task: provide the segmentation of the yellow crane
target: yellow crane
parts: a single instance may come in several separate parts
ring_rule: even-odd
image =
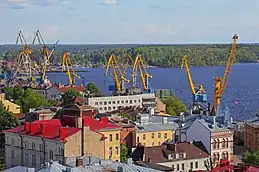
[[[44,81],[46,74],[47,67],[49,64],[49,62],[50,58],[54,51],[56,47],[56,44],[60,41],[57,41],[54,45],[52,50],[50,52],[50,50],[47,45],[46,45],[42,36],[39,30],[38,29],[35,33],[32,44],[35,44],[36,41],[36,39],[41,47],[41,50],[43,54],[44,57],[43,58],[42,75],[41,77],[42,81]]]
[[[107,65],[106,66],[105,76],[107,76],[109,71],[109,68],[111,68],[113,72],[112,72],[114,79],[113,77],[115,84],[115,91],[119,91],[123,90],[121,88],[121,81],[125,79],[126,80],[127,80],[122,74],[121,70],[118,63],[116,59],[116,56],[112,54],[109,58],[108,61]]]
[[[147,71],[143,60],[141,56],[139,55],[138,55],[135,60],[132,71],[133,78],[134,77],[136,76],[137,70],[139,70],[139,72],[141,80],[144,90],[144,91],[148,91],[149,89],[149,78],[153,78],[152,77]],[[136,82],[137,81],[133,81],[133,82],[133,84],[137,84],[135,83],[134,82]]]
[[[232,37],[233,41],[230,52],[229,57],[227,61],[224,74],[223,79],[220,77],[216,77],[215,84],[214,94],[214,98],[213,107],[211,113],[213,115],[215,115],[221,102],[221,98],[226,88],[229,76],[234,59],[236,51],[236,46],[238,38],[238,37],[236,34]]]
[[[71,55],[67,52],[65,52],[62,58],[62,72],[67,71],[68,81],[70,86],[73,86],[73,80],[72,76],[73,74],[73,76],[79,78],[80,80],[80,76],[77,75],[73,69],[72,71],[72,75],[71,74],[71,70],[70,72],[69,66],[72,66],[71,60],[69,56]]]
[[[134,62],[134,61],[130,55],[128,54],[123,60],[122,64],[123,66],[121,80],[122,78],[122,88],[124,85],[124,81],[129,82],[131,81],[127,79],[126,80],[125,76],[127,69],[131,64],[133,68]],[[132,80],[133,85],[136,79],[135,75],[132,74],[133,79]]]
[[[13,77],[14,79],[17,73],[18,72],[22,72],[22,71],[28,75],[30,79],[32,75],[31,68],[32,70],[31,64],[31,60],[30,56],[32,53],[32,51],[30,47],[27,43],[23,34],[22,31],[19,31],[18,34],[18,36],[16,40],[16,44],[18,44],[20,43],[23,48],[23,49],[19,54],[17,60],[17,69],[14,74]]]
[[[188,78],[190,89],[193,95],[193,102],[206,102],[207,100],[207,95],[205,94],[205,90],[202,84],[199,84],[197,87],[193,82],[192,77],[190,72],[189,67],[187,60],[187,56],[186,55],[182,57],[182,59],[181,70],[184,66],[185,68],[185,70]]]

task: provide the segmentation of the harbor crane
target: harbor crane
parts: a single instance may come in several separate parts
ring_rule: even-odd
[[[62,58],[62,72],[67,71],[68,81],[69,85],[72,86],[73,86],[74,81],[75,79],[73,80],[72,76],[81,79],[81,77],[75,73],[75,72],[72,68],[72,72],[70,71],[69,66],[72,66],[71,60],[69,56],[70,56],[70,53],[69,52],[65,52]]]
[[[115,55],[113,54],[109,57],[108,62],[106,66],[105,76],[107,76],[109,72],[110,67],[112,69],[112,73],[114,81],[115,90],[114,91],[118,92],[122,91],[122,82],[124,81],[129,82],[129,80],[125,78],[122,74],[120,67]],[[111,88],[108,90],[112,90]],[[125,71],[126,73],[126,68]]]
[[[22,47],[23,48],[19,54],[17,60],[17,68],[12,77],[12,79],[14,79],[18,73],[25,75],[26,75],[27,79],[31,79],[32,75],[32,70],[38,73],[35,68],[32,67],[32,61],[30,57],[30,56],[32,53],[32,51],[30,47],[27,43],[23,34],[21,30],[20,32],[19,30],[17,40],[16,39],[16,44],[20,44]]]
[[[32,44],[36,44],[35,43],[37,39],[39,46],[40,44],[41,50],[42,52],[44,57],[43,58],[43,64],[41,74],[42,72],[41,80],[43,81],[45,80],[47,67],[49,64],[51,55],[52,55],[55,49],[57,44],[58,44],[59,40],[57,41],[56,42],[53,47],[51,51],[50,51],[49,47],[45,44],[44,40],[39,30],[38,29],[35,33]]]
[[[229,57],[227,61],[223,78],[219,77],[216,77],[215,82],[213,105],[213,107],[211,113],[212,115],[216,115],[216,113],[221,103],[221,99],[222,95],[224,92],[226,88],[229,76],[231,69],[232,66],[234,61],[236,50],[236,46],[238,38],[238,34],[237,36],[236,34],[232,37],[233,41],[230,52]]]
[[[185,68],[186,73],[188,78],[190,89],[192,93],[193,97],[193,103],[200,102],[207,102],[207,95],[205,94],[205,90],[202,84],[196,85],[193,83],[193,81],[187,60],[187,56],[186,55],[182,57],[182,60],[181,69],[184,68]]]
[[[128,82],[132,82],[133,83],[133,87],[135,87],[136,83],[136,75],[132,74],[132,81],[129,80],[125,78],[126,72],[128,67],[131,65],[133,66],[134,65],[134,61],[132,57],[128,54],[123,60],[122,65],[123,65],[122,78],[123,76],[122,82],[122,86],[124,89],[124,81]]]
[[[140,75],[140,76],[143,87],[145,92],[149,92],[150,91],[149,84],[149,77],[151,80],[152,76],[153,75],[150,75],[147,71],[143,60],[141,56],[139,55],[138,55],[135,60],[132,71],[133,78],[134,77],[135,77],[138,70]],[[137,81],[133,81],[133,82],[134,85],[137,83],[134,83],[135,82]]]

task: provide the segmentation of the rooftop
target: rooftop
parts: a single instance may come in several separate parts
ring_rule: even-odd
[[[70,89],[75,90],[80,92],[85,91],[86,88],[81,86],[55,86],[57,90],[63,93]]]
[[[110,123],[107,117],[101,118],[98,120],[99,119],[94,119],[87,117],[83,117],[84,126],[89,126],[91,130],[95,131],[106,130],[115,129],[119,129],[120,127],[114,124]]]
[[[23,125],[18,126],[18,127],[7,130],[4,132],[18,133],[24,135],[28,135],[42,138],[60,141],[64,142],[66,141],[65,139],[70,136],[74,134],[80,130],[79,128],[67,127],[62,127],[61,123],[60,123],[59,119],[53,119],[51,120],[44,120],[36,121],[31,123],[27,122]]]
[[[132,154],[132,157],[134,161],[141,161],[143,160],[143,156],[145,153],[144,161],[150,160],[150,162],[155,163],[171,161],[178,161],[191,159],[208,158],[209,154],[196,146],[192,143],[188,142],[179,142],[181,143],[172,144],[168,143],[160,146],[149,147],[145,147],[141,146],[137,147]],[[171,154],[181,154],[179,153],[184,153],[187,155],[182,158],[177,158],[171,159],[169,160],[167,156]]]
[[[167,124],[159,123],[161,124],[153,123],[149,123],[147,124],[137,124],[136,127],[136,132],[148,132],[157,131],[172,130],[176,130],[177,128],[177,126],[172,124]]]
[[[257,116],[253,118],[245,121],[247,125],[249,125],[255,128],[259,128],[259,116]]]

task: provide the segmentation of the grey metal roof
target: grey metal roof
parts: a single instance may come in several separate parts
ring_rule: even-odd
[[[173,124],[168,123],[170,124],[157,123],[149,123],[147,124],[137,124],[136,127],[136,132],[145,132],[143,131],[148,132],[156,131],[171,130],[176,130],[177,128],[178,127]]]
[[[29,168],[21,166],[15,166],[17,167],[10,168],[3,171],[4,172],[27,172],[27,169]]]

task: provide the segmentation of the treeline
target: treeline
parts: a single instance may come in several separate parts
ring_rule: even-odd
[[[134,57],[139,54],[143,56],[147,64],[152,66],[169,67],[175,67],[181,65],[181,59],[183,55],[187,55],[189,60],[190,65],[195,66],[207,66],[220,65],[225,64],[231,47],[231,45],[221,44],[201,44],[197,45],[193,44],[194,45],[57,45],[57,48],[53,55],[51,59],[51,63],[61,63],[61,58],[64,52],[66,51],[70,52],[72,58],[73,64],[80,64],[86,66],[90,66],[97,67],[105,65],[110,55],[115,54],[120,60],[128,54]],[[247,63],[256,62],[259,58],[259,45],[255,44],[239,44],[237,46],[236,63]],[[8,60],[16,59],[20,48],[19,46],[9,45],[0,46],[0,58]],[[38,63],[42,62],[42,55],[38,47],[32,47],[33,51],[32,59],[37,61]]]

